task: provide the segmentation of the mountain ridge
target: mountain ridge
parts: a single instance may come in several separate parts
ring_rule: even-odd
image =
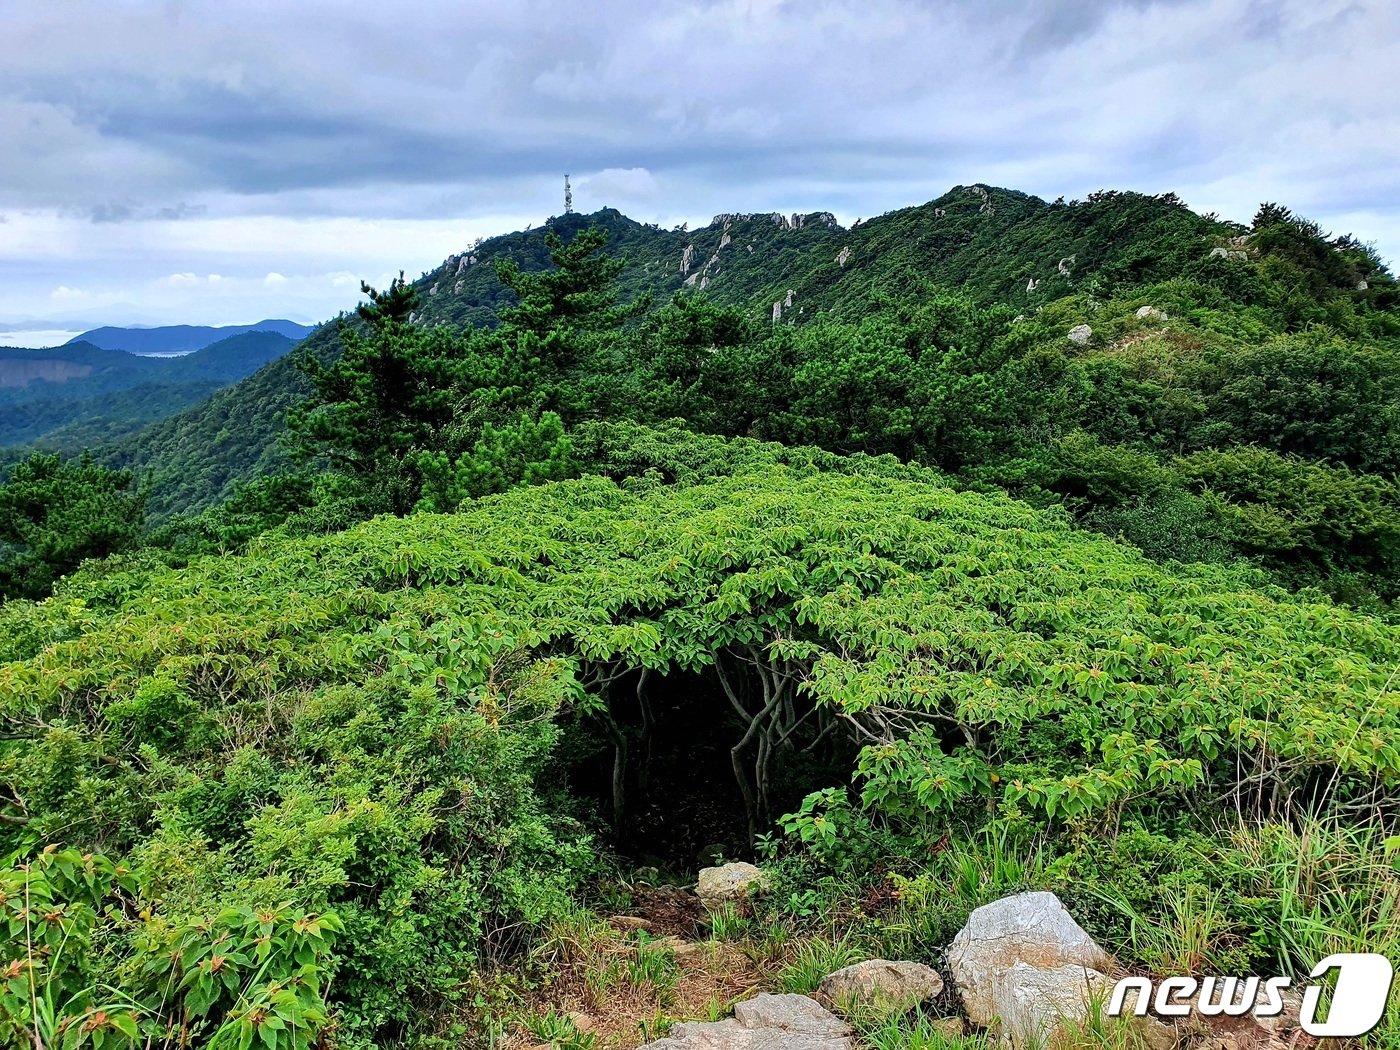
[[[209,326],[185,325],[143,326],[104,326],[87,331],[69,340],[64,346],[84,342],[107,350],[120,350],[140,356],[191,353],[229,338],[254,332],[271,332],[296,341],[306,337],[316,326],[301,324],[284,319],[265,319],[248,325]]]
[[[649,292],[660,305],[677,293],[701,293],[721,305],[742,307],[753,320],[798,325],[823,316],[849,321],[939,286],[1029,315],[1065,297],[1081,295],[1086,306],[1123,289],[1177,279],[1193,282],[1228,300],[1258,293],[1257,253],[1240,246],[1248,226],[1191,211],[1176,195],[1105,191],[1079,201],[1049,201],[1018,191],[977,184],[956,186],[938,198],[843,227],[828,213],[719,213],[706,227],[665,229],[631,219],[614,208],[551,217],[544,225],[479,241],[413,281],[421,300],[413,319],[423,324],[492,326],[514,296],[496,278],[492,262],[511,260],[527,271],[548,266],[547,232],[566,238],[595,225],[609,234],[608,252],[627,261],[616,283],[624,300]],[[235,482],[279,469],[287,462],[277,443],[286,412],[309,388],[290,356],[272,362],[210,399],[104,449],[104,461],[149,473],[153,482],[152,510],[157,516],[202,509],[230,495]],[[1383,307],[1395,297],[1395,282],[1372,255],[1335,253],[1316,272],[1325,274],[1329,293],[1361,310]],[[328,321],[304,340],[303,349],[326,360],[340,352],[337,325]],[[1286,306],[1299,317],[1276,320],[1279,327],[1305,324],[1311,305]],[[217,458],[202,451],[216,442]]]
[[[280,333],[259,331],[239,333],[184,355],[168,357],[144,356],[121,350],[107,349],[82,341],[47,349],[0,348],[0,447],[34,443],[46,450],[75,452],[92,444],[106,445],[204,400],[213,392],[244,377],[291,350],[296,342]]]

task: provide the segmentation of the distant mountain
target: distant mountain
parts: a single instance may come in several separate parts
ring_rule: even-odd
[[[180,357],[149,357],[79,342],[48,349],[0,348],[0,447],[34,444],[47,450],[71,452],[86,447],[108,444],[202,401],[217,390],[244,377],[288,352],[295,342],[281,333],[257,331],[234,335]]]
[[[283,319],[268,319],[253,324],[215,327],[182,325],[154,327],[102,327],[85,332],[71,340],[70,344],[84,342],[103,349],[124,351],[135,355],[180,354],[196,351],[231,337],[254,332],[274,333],[295,341],[305,338],[315,328]]]

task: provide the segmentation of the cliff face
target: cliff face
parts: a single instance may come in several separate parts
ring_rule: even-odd
[[[24,388],[35,382],[61,383],[90,376],[94,366],[58,359],[40,359],[31,360],[15,359],[0,359],[0,388]]]

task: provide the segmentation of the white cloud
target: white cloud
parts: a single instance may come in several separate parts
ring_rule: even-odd
[[[646,167],[627,168],[609,168],[575,180],[575,189],[587,195],[600,204],[605,202],[624,209],[629,204],[651,204],[657,200],[659,193],[658,182]]]
[[[1400,113],[1385,86],[1400,63],[1400,5],[1388,0],[982,0],[687,0],[579,5],[568,0],[523,0],[520,4],[427,0],[415,17],[323,0],[264,7],[257,18],[207,0],[132,6],[77,0],[46,6],[0,0],[8,46],[0,77],[0,155],[25,159],[0,167],[0,314],[29,312],[57,285],[108,290],[115,300],[175,320],[198,305],[151,283],[170,274],[204,274],[199,303],[226,304],[208,274],[259,284],[266,313],[296,289],[319,288],[316,310],[352,306],[360,275],[421,271],[480,236],[524,227],[562,209],[561,174],[573,172],[578,211],[611,204],[644,220],[675,222],[724,211],[829,209],[849,219],[928,199],[958,182],[989,181],[1054,198],[1109,188],[1176,191],[1195,206],[1247,221],[1261,199],[1278,200],[1336,230],[1351,230],[1400,261]],[[328,273],[358,275],[336,288]]]

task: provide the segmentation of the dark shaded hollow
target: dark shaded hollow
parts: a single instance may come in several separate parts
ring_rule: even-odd
[[[666,674],[629,671],[604,688],[609,717],[587,716],[572,728],[565,746],[571,790],[597,818],[595,824],[622,858],[640,865],[654,865],[676,873],[690,873],[709,864],[716,850],[727,860],[754,859],[749,833],[751,816],[758,834],[774,832],[778,816],[796,809],[805,795],[820,788],[848,782],[854,750],[841,734],[828,733],[814,752],[803,749],[817,737],[819,720],[812,717],[773,751],[766,766],[764,804],[751,806],[736,775],[732,751],[749,729],[726,696],[713,667],[702,672],[674,671]],[[757,793],[752,769],[758,746],[753,740],[739,752],[750,796]],[[748,683],[736,683],[732,670],[730,683],[742,696]],[[805,711],[806,699],[794,698],[797,709]],[[619,742],[625,754],[619,770]]]

